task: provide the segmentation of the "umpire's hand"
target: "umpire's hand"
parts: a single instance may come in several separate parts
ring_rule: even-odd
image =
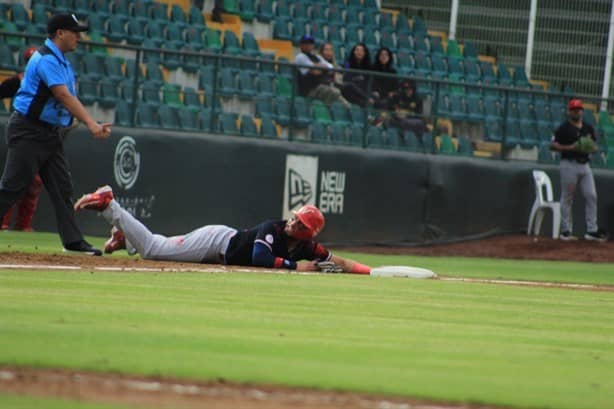
[[[88,127],[94,138],[101,139],[105,139],[109,137],[111,133],[111,128],[112,124],[110,123],[106,123],[100,124],[96,122],[95,122],[90,126]]]

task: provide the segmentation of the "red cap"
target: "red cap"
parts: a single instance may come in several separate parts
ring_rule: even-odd
[[[578,99],[572,99],[569,101],[568,108],[569,110],[578,109],[583,109],[583,105],[582,100]]]

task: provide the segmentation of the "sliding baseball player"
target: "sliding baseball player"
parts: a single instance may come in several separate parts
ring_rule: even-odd
[[[138,252],[143,259],[250,266],[306,271],[342,272],[358,274],[370,274],[371,268],[355,261],[334,255],[322,245],[313,240],[325,225],[324,217],[318,208],[312,205],[306,205],[294,212],[294,217],[288,220],[266,221],[250,229],[239,230],[223,225],[207,225],[184,235],[168,237],[152,233],[149,229],[123,208],[114,199],[113,192],[110,186],[104,186],[89,194],[83,196],[74,205],[76,212],[85,209],[99,211],[108,222],[113,225],[112,236],[105,244],[104,253],[110,253],[124,248],[132,253]]]

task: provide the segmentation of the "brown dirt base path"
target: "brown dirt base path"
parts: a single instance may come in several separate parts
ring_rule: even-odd
[[[101,374],[79,371],[52,369],[51,370],[22,368],[0,367],[0,392],[21,395],[59,398],[94,402],[126,405],[137,408],[153,408],[192,409],[201,408],[234,409],[246,408],[255,409],[347,409],[351,408],[396,409],[491,409],[495,407],[469,404],[454,404],[440,403],[346,392],[324,391],[302,388],[295,388],[264,385],[235,384],[220,380],[209,382],[190,381],[173,379],[149,378],[112,374]]]

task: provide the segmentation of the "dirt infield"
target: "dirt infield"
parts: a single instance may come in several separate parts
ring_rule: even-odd
[[[209,382],[190,381],[174,379],[147,378],[113,374],[98,374],[89,372],[51,369],[39,369],[0,367],[0,392],[30,396],[49,397],[128,405],[139,408],[162,408],[185,409],[207,408],[226,409],[248,408],[255,409],[347,409],[351,408],[396,409],[488,409],[494,406],[436,403],[423,401],[346,392],[322,391],[304,388],[296,388],[261,385],[235,384],[221,380]]]
[[[330,409],[334,408],[439,409],[460,409],[495,408],[490,406],[438,403],[394,397],[377,396],[346,392],[325,391],[302,388],[291,388],[267,385],[254,385],[236,384],[221,380],[209,382],[137,377],[115,374],[102,374],[56,369],[52,370],[0,367],[0,391],[15,394],[46,397],[55,397],[95,402],[123,404],[131,407],[188,409],[206,407],[225,409],[246,407],[257,409],[315,408]],[[545,238],[534,239],[526,236],[514,235],[446,245],[411,247],[355,247],[342,250],[383,254],[409,254],[431,256],[449,256],[556,260],[594,262],[614,262],[614,242],[600,243],[583,241],[567,242]],[[50,254],[0,253],[0,264],[5,264],[53,268],[96,269],[103,268],[107,271],[218,271],[243,271],[234,267],[215,265],[208,266],[191,264],[142,260],[138,258],[122,258],[79,256],[64,254]],[[477,282],[491,282],[495,284],[527,285],[527,283],[497,281],[473,280]],[[614,291],[614,286],[605,286],[594,289],[602,291]],[[537,285],[561,286],[555,283],[528,283]],[[252,268],[244,271],[258,271]]]

